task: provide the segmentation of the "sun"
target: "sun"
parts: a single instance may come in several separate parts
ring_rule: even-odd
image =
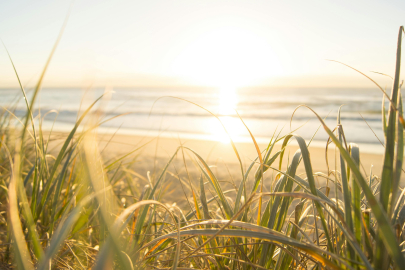
[[[241,27],[231,26],[224,26],[202,34],[185,44],[183,49],[171,64],[171,71],[177,76],[188,79],[197,84],[223,87],[236,86],[242,86],[254,84],[265,78],[282,75],[283,69],[277,56],[274,52],[268,40],[252,31]]]
[[[241,101],[237,92],[238,87],[254,85],[259,84],[264,78],[275,77],[279,76],[283,74],[283,69],[277,55],[272,49],[269,40],[252,30],[239,25],[240,26],[224,26],[212,29],[184,42],[184,46],[182,50],[173,61],[171,67],[173,73],[177,76],[183,78],[187,78],[193,83],[198,85],[211,86],[218,88],[217,97],[217,107],[214,111],[222,122],[229,134],[227,134],[218,119],[212,119],[206,127],[213,139],[219,141],[226,143],[230,142],[229,136],[234,140],[239,140],[244,129],[243,125],[237,115],[235,110]]]

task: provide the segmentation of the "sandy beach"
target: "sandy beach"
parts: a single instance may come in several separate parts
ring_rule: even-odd
[[[237,157],[230,143],[226,143],[204,140],[170,138],[164,137],[148,137],[125,135],[118,134],[114,135],[108,134],[99,134],[98,137],[100,141],[100,148],[114,155],[123,155],[135,149],[140,148],[137,154],[141,153],[141,157],[148,158],[169,159],[179,146],[182,145],[191,149],[198,153],[210,166],[220,161],[224,161],[230,165],[237,165],[238,161]],[[327,173],[327,168],[325,158],[325,148],[309,146],[310,156],[313,166],[313,171]],[[373,165],[373,174],[379,175],[381,171],[382,161],[383,156],[379,154],[361,153],[361,163],[368,175],[371,165]],[[257,156],[257,152],[253,143],[244,143],[236,142],[235,145],[245,166],[250,164]],[[334,157],[335,153],[334,148],[330,146],[328,153],[329,165],[332,170],[334,166]],[[293,144],[287,145],[286,156],[290,153],[291,157],[298,149],[298,146]],[[281,149],[281,144],[277,144],[274,148],[273,153]],[[258,144],[261,150],[266,148],[267,144]],[[285,162],[282,168],[285,169]]]
[[[136,136],[132,135],[112,134],[98,134],[99,148],[105,160],[118,158],[127,154],[133,151],[125,160],[136,158],[137,162],[135,164],[141,175],[146,178],[146,171],[153,171],[165,165],[180,145],[182,145],[193,150],[197,153],[211,166],[220,174],[229,174],[228,170],[224,172],[218,169],[222,166],[226,166],[236,179],[240,174],[240,168],[237,157],[230,143],[226,143],[206,140],[187,139],[162,137]],[[369,175],[371,166],[373,166],[373,174],[380,176],[382,164],[382,154],[361,153],[361,159],[362,171],[364,175]],[[310,146],[309,151],[314,173],[319,172],[328,173],[325,156],[325,147]],[[257,156],[257,153],[253,143],[242,142],[236,142],[235,145],[242,161],[244,168],[247,168]],[[294,144],[294,139],[291,139],[292,143],[287,146],[282,167],[284,171],[287,166],[288,155],[292,156],[298,149],[298,145]],[[328,152],[328,158],[330,170],[333,170],[335,166],[339,166],[339,162],[335,162],[335,154],[337,158],[337,152],[330,144]],[[181,152],[180,151],[173,163],[177,166],[180,173],[184,168]],[[191,151],[185,150],[185,157],[188,162],[191,158],[195,158]],[[63,138],[64,133],[52,133],[56,143],[59,137]],[[305,172],[303,164],[299,164],[298,174],[304,174]],[[277,143],[272,152],[275,153],[281,149],[281,143]],[[267,144],[258,144],[261,150],[266,148]],[[272,165],[278,168],[279,158]],[[193,170],[189,166],[187,170]]]

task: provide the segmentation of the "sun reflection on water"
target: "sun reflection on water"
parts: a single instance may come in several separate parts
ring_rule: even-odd
[[[210,121],[210,130],[211,134],[214,139],[223,143],[230,143],[230,139],[229,137],[230,135],[233,141],[237,140],[240,135],[240,120],[237,118],[235,110],[239,102],[237,92],[235,87],[223,87],[219,89],[218,96],[218,105],[217,114],[219,118],[225,127],[228,132],[228,135],[217,118]]]

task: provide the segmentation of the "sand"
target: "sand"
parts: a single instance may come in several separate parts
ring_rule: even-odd
[[[185,139],[162,137],[155,137],[114,134],[98,134],[99,149],[107,163],[135,151],[121,161],[125,164],[130,164],[130,174],[135,185],[140,192],[148,183],[147,174],[154,183],[164,167],[180,145],[184,146],[193,150],[201,156],[211,168],[217,178],[221,183],[223,190],[236,190],[241,180],[241,169],[234,151],[230,143],[225,143],[205,140]],[[181,150],[168,169],[164,186],[166,190],[163,201],[171,203],[175,202],[180,205],[186,204],[185,197],[190,198],[189,179],[196,189],[199,189],[200,170],[194,161],[196,156],[190,151],[185,149],[184,151],[187,167],[187,172],[183,160]],[[369,176],[371,165],[373,165],[373,174],[380,176],[382,165],[382,154],[361,153],[361,162],[363,175]],[[314,173],[319,172],[327,174],[328,171],[325,158],[325,148],[309,146],[310,157]],[[245,170],[257,156],[256,150],[253,143],[240,142],[235,144],[240,156]],[[269,191],[274,182],[273,178],[278,173],[270,169],[265,173],[264,191]],[[298,149],[298,145],[289,145],[286,150],[282,170],[286,170],[288,155],[292,156]],[[330,147],[328,154],[330,169],[334,170],[335,166],[334,147]],[[63,142],[57,138],[66,138],[66,134],[60,133],[53,133],[54,143]],[[306,178],[304,167],[302,161],[297,171],[302,178]],[[321,177],[317,177],[318,188],[324,187],[326,180]],[[253,170],[247,184],[251,186],[253,175],[257,165]],[[273,153],[281,149],[281,144],[276,144]],[[279,161],[278,159],[273,163],[274,167],[278,168]],[[260,149],[265,149],[267,145],[259,144]],[[339,162],[336,162],[337,170],[340,171]],[[183,185],[180,184],[179,178],[183,180]]]
[[[108,145],[104,151],[117,155],[121,155],[142,146],[139,151],[143,157],[162,159],[169,159],[180,145],[190,148],[196,152],[210,165],[214,164],[222,160],[229,165],[237,165],[238,161],[237,157],[230,143],[225,143],[205,140],[187,139],[160,137],[147,137],[124,135],[117,134],[113,136],[109,134],[99,134],[100,145],[100,149],[104,149],[107,141]],[[313,171],[326,173],[327,169],[325,155],[325,148],[310,146],[309,148],[311,161],[313,166]],[[361,153],[361,164],[365,171],[369,174],[371,165],[373,165],[373,174],[379,175],[381,171],[382,161],[382,154]],[[235,144],[244,165],[249,165],[257,156],[257,152],[253,143],[237,142]],[[330,169],[334,169],[334,157],[335,153],[333,145],[329,147],[328,156]],[[289,152],[291,156],[298,150],[298,146],[294,144],[287,146],[286,157]],[[275,152],[281,149],[281,144],[277,144],[272,152]],[[260,149],[265,149],[267,144],[259,144]],[[286,168],[286,158],[282,168]],[[303,170],[302,165],[299,171]]]

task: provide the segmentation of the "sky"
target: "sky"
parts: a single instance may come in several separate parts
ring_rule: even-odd
[[[389,87],[391,83],[387,77],[375,74],[371,70],[393,75],[397,39],[399,26],[405,24],[405,1],[361,1],[294,0],[286,1],[237,1],[155,0],[141,1],[117,0],[111,1],[77,0],[73,2],[62,0],[17,0],[13,1],[0,1],[0,37],[9,51],[22,81],[26,87],[32,87],[39,77],[71,5],[70,15],[64,33],[46,74],[43,86],[56,87],[77,87],[98,86],[121,87],[148,86],[233,86],[330,87],[373,87],[368,80],[344,66],[327,60],[331,59],[346,63],[364,72],[374,78],[384,87]],[[0,47],[0,88],[17,87],[18,83],[4,47]]]

